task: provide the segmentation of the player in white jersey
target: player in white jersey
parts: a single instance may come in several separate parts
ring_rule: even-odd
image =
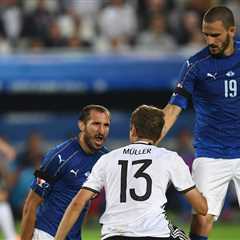
[[[91,174],[79,192],[68,207],[61,222],[55,237],[56,240],[63,240],[73,225],[87,201],[96,195],[103,188],[105,189],[106,199],[106,209],[100,220],[102,227],[102,239],[151,239],[188,239],[181,231],[176,230],[172,237],[169,225],[169,221],[166,219],[164,206],[167,202],[166,193],[167,187],[171,181],[178,191],[182,192],[190,203],[197,212],[204,215],[207,213],[207,203],[205,198],[196,188],[188,168],[182,159],[174,152],[156,146],[160,137],[164,121],[164,114],[160,109],[150,106],[142,105],[133,112],[131,118],[130,145],[115,150],[102,156],[94,166]]]

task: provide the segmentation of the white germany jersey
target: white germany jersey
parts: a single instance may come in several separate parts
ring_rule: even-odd
[[[84,183],[83,187],[98,192],[103,188],[105,189],[106,199],[106,209],[99,222],[103,224],[102,231],[102,239],[112,236],[117,235],[137,237],[145,236],[158,237],[169,237],[170,232],[168,227],[168,223],[164,213],[164,206],[167,201],[165,194],[170,181],[178,191],[187,191],[191,189],[195,186],[188,168],[182,159],[174,152],[151,145],[139,142],[112,151],[102,156],[97,162],[93,168],[88,180]]]

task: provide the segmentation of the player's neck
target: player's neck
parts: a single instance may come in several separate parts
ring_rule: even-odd
[[[230,45],[229,43],[229,47],[225,50],[224,55],[227,56],[232,56],[230,55],[234,54],[235,50],[235,45],[233,40]]]
[[[82,136],[81,138],[81,134],[78,138],[78,140],[79,144],[83,151],[87,154],[93,154],[96,150],[95,149],[91,149],[86,143],[83,138]]]
[[[140,139],[136,139],[133,143],[141,143],[151,145],[155,144],[154,143],[154,141],[149,139],[148,139],[138,138]]]

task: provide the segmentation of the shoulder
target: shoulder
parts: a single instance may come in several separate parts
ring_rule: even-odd
[[[103,147],[100,149],[96,152],[95,152],[93,156],[97,157],[98,158],[99,158],[108,153],[109,153],[109,149],[105,147]]]
[[[235,43],[236,48],[239,53],[240,50],[240,40],[236,40]]]
[[[178,154],[177,152],[170,150],[169,150],[165,148],[157,147],[155,150],[155,155],[156,153],[159,157],[160,156],[165,159],[168,159],[168,163],[169,163],[181,160],[182,159]]]
[[[56,145],[49,150],[46,154],[43,160],[43,165],[46,165],[47,161],[48,163],[51,161],[56,158],[59,158],[61,162],[61,159],[67,159],[74,149],[76,149],[76,144],[77,140],[74,138],[71,139],[69,139],[61,143]]]
[[[204,48],[189,58],[187,61],[189,64],[195,65],[207,60],[211,59],[211,56],[208,50],[208,47],[206,47]]]
[[[123,147],[122,147],[109,151],[102,156],[101,155],[101,159],[107,159],[111,158],[116,155],[118,155],[122,153],[124,148],[127,147],[127,146]]]
[[[68,147],[72,147],[78,144],[77,138],[72,138],[70,139],[69,139],[63,142],[56,145],[51,149],[57,151],[62,151],[64,149]]]
[[[240,48],[240,39],[238,40],[236,40],[235,43],[238,49]]]
[[[124,148],[125,147],[121,147],[110,151],[108,150],[109,151],[105,154],[103,155],[105,156],[108,157],[106,156],[111,156],[117,154],[119,154],[121,151],[122,153],[122,151]]]
[[[157,154],[161,153],[162,154],[172,156],[174,156],[178,154],[174,151],[167,149],[163,147],[156,147],[154,148]]]
[[[106,147],[105,146],[103,147],[99,150],[100,155],[101,154],[106,154],[110,152],[110,150]]]

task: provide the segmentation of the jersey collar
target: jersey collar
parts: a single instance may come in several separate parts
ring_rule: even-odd
[[[145,141],[137,141],[132,144],[141,144],[150,145],[154,145],[152,143]]]

